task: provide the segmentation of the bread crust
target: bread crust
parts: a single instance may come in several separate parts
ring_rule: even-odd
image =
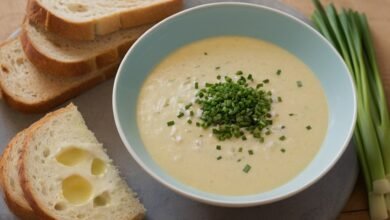
[[[46,112],[52,108],[59,105],[72,98],[93,87],[109,78],[114,76],[118,68],[119,64],[115,64],[105,70],[100,74],[93,78],[79,85],[75,85],[74,87],[70,88],[65,92],[61,94],[54,95],[49,99],[36,103],[27,103],[21,100],[16,97],[12,96],[12,93],[3,88],[2,92],[4,100],[13,108],[26,113],[41,113]]]
[[[20,34],[20,39],[24,52],[31,63],[39,69],[45,72],[50,72],[50,74],[53,74],[65,76],[75,76],[84,74],[92,71],[97,68],[93,58],[87,60],[72,62],[67,63],[61,62],[48,56],[40,51],[29,38],[26,30],[22,29],[21,36]]]
[[[99,54],[93,55],[90,59],[77,61],[73,62],[63,62],[52,58],[48,55],[42,52],[35,46],[33,41],[29,37],[27,31],[23,28],[21,33],[20,40],[25,54],[31,63],[33,63],[36,68],[40,70],[44,73],[61,76],[77,76],[85,74],[101,69],[118,62],[122,59],[127,51],[135,41],[136,39],[129,40],[122,43],[114,48],[109,49]]]
[[[12,194],[8,185],[5,180],[6,180],[8,172],[7,171],[8,168],[6,164],[8,160],[9,154],[16,141],[20,138],[22,132],[25,132],[25,130],[16,135],[10,142],[4,151],[3,154],[1,161],[1,168],[2,184],[2,188],[4,195],[4,200],[6,203],[9,209],[17,216],[22,219],[29,219],[33,220],[38,219],[31,208],[32,207],[27,207],[15,198]]]
[[[45,27],[45,29],[68,39],[77,40],[94,40],[99,35],[105,35],[121,29],[129,28],[151,23],[156,22],[181,10],[183,4],[183,0],[167,0],[163,2],[158,2],[142,7],[118,13],[114,13],[108,16],[98,19],[94,19],[84,22],[74,22],[53,13],[47,9],[36,0],[29,0],[26,18],[30,21],[41,26]]]

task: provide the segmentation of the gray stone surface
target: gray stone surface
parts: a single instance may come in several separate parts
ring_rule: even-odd
[[[72,101],[77,105],[84,116],[90,129],[94,131],[99,140],[103,142],[110,155],[131,187],[137,192],[141,200],[147,209],[147,219],[154,220],[226,220],[235,219],[240,220],[261,219],[265,220],[284,219],[292,220],[296,219],[303,220],[322,220],[335,219],[343,207],[353,188],[357,177],[358,169],[354,146],[351,144],[334,168],[315,184],[298,194],[282,201],[267,205],[248,208],[229,208],[215,207],[190,200],[177,194],[163,186],[150,177],[131,157],[122,143],[116,130],[112,114],[111,99],[113,80],[110,80],[85,93]],[[43,115],[28,115],[17,112],[11,109],[0,101],[0,150],[4,149],[10,139],[20,130],[28,126]],[[305,18],[300,14],[277,1],[269,0],[253,0],[248,2],[262,4],[285,11],[303,20]],[[5,206],[4,202],[0,199],[0,220],[10,220],[15,219]],[[191,0],[186,2],[186,7],[208,2]]]

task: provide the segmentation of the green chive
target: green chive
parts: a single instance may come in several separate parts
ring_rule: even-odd
[[[190,116],[194,116],[194,111],[191,110],[190,112]]]
[[[309,125],[307,126],[306,127],[307,130],[311,130],[313,128]]]
[[[222,156],[218,156],[217,159],[217,160],[221,160],[222,158]]]
[[[184,113],[182,112],[180,112],[178,116],[177,114],[177,117],[180,118],[184,116]]]
[[[214,69],[219,70],[221,68],[218,66]]]
[[[185,108],[186,110],[190,108],[192,105],[192,103],[190,103],[186,105]]]
[[[167,123],[168,126],[172,126],[176,123],[174,121],[170,121],[168,122]]]
[[[289,113],[289,116],[294,116],[296,114],[292,113]]]
[[[267,84],[268,83],[271,81],[269,79],[265,79],[264,81],[263,79],[263,83]]]
[[[247,164],[246,164],[243,170],[243,172],[247,173],[251,170],[251,166]]]
[[[204,55],[208,55],[208,53],[206,52],[204,52]]]
[[[244,135],[240,138],[244,141],[248,140],[246,139],[248,138]]]
[[[278,102],[282,102],[282,98],[280,96],[276,99],[278,99]]]
[[[280,151],[283,153],[287,152],[286,151],[283,147]]]
[[[279,140],[283,141],[287,139],[286,138],[285,136],[281,136],[280,138],[279,136]]]
[[[199,122],[196,122],[196,126],[199,127],[201,126]]]
[[[259,88],[264,86],[263,83],[259,83],[261,84],[257,84],[256,88],[259,89]]]
[[[248,150],[249,155],[253,155],[254,154],[253,150]]]
[[[192,120],[190,119],[188,120],[187,121],[188,124],[192,124]]]
[[[221,146],[219,145],[217,145],[216,148],[217,150],[221,150]]]
[[[220,80],[221,78],[221,76],[219,75],[217,75],[217,79]]]
[[[278,69],[276,73],[277,75],[281,75],[282,72],[281,69]]]
[[[298,81],[296,82],[298,87],[303,87],[303,83],[300,81]]]
[[[195,89],[198,89],[199,87],[199,86],[198,82],[195,82]]]
[[[238,71],[237,70],[236,75],[242,75],[244,73],[242,71]]]
[[[238,151],[238,152],[242,152],[243,150],[243,148],[241,146]]]
[[[248,80],[253,81],[254,80],[252,74],[249,74],[247,78]]]

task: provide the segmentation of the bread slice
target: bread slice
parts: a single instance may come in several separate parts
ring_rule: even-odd
[[[0,48],[0,87],[2,91],[3,99],[14,108],[24,112],[44,112],[55,106],[60,104],[103,81],[113,76],[116,72],[118,63],[110,65],[99,71],[94,71],[81,76],[69,77],[54,77],[53,74],[45,74],[36,69],[34,65],[28,60],[24,53],[19,38],[5,43]]]
[[[24,197],[24,195],[20,184],[18,172],[18,161],[20,154],[22,150],[26,132],[22,131],[15,136],[10,142],[4,151],[1,161],[1,170],[0,174],[2,178],[2,188],[4,196],[4,200],[11,211],[21,219],[29,219],[33,220],[37,218],[32,209]]]
[[[45,29],[69,39],[80,40],[94,40],[96,36],[109,34],[118,30],[156,22],[178,11],[182,8],[182,0],[97,0],[93,1],[89,0],[29,0],[26,18],[32,22],[45,27]]]
[[[26,23],[23,27],[21,35],[21,40],[24,51],[26,55],[29,59],[37,68],[45,73],[66,76],[74,76],[84,74],[107,67],[109,65],[120,62],[127,51],[137,38],[143,34],[151,25],[146,25],[130,29],[122,30],[103,37],[99,37],[92,41],[84,42],[68,40],[46,31],[41,28]]]
[[[49,114],[32,126],[26,136],[22,152],[19,159],[19,169],[20,180],[25,197],[37,215],[42,219],[59,219],[64,220],[83,219],[94,220],[119,219],[123,220],[142,219],[144,215],[145,210],[126,183],[119,175],[117,170],[112,163],[105,150],[88,128],[76,106],[71,104],[66,107]]]

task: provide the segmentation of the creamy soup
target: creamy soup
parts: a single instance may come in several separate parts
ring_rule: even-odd
[[[284,184],[296,176],[307,166],[317,153],[326,134],[328,119],[328,110],[326,98],[319,82],[309,68],[295,56],[283,49],[271,43],[247,37],[224,36],[202,40],[182,47],[165,58],[152,72],[142,87],[137,108],[137,118],[141,137],[146,148],[156,163],[170,175],[182,182],[202,191],[226,195],[243,195],[264,192]],[[256,138],[249,133],[245,133],[245,138],[232,138],[220,141],[213,132],[213,127],[203,128],[199,125],[202,114],[201,106],[196,102],[200,89],[205,88],[205,84],[224,82],[225,76],[230,76],[235,82],[243,76],[254,80],[247,80],[248,87],[260,88],[268,93],[272,99],[271,109],[268,116],[272,118],[272,124],[261,131],[262,139]]]

